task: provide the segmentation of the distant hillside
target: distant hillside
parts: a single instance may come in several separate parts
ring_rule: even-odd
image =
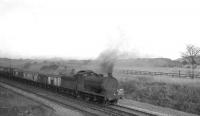
[[[181,66],[181,63],[179,61],[175,61],[167,58],[137,58],[139,59],[135,59],[119,60],[117,63],[117,65],[122,66],[132,66],[147,67],[176,67]]]
[[[66,64],[74,66],[87,65],[94,65],[99,64],[99,62],[94,60],[65,60],[61,59],[61,60],[56,59],[55,61],[52,59],[48,60],[48,59],[43,60],[27,59],[14,59],[0,58],[0,65],[3,66],[9,66],[11,63],[13,67],[18,66],[25,68],[29,68],[32,66],[30,65],[45,64],[52,64],[52,63],[60,65],[64,65]],[[116,61],[116,65],[125,66],[142,66],[159,67],[173,67],[181,65],[182,60],[173,60],[166,58],[139,58],[135,59],[121,59]],[[200,62],[200,59],[199,60]]]
[[[56,59],[55,61],[52,59],[14,59],[0,58],[0,66],[3,66],[19,68],[25,70],[41,72],[50,73],[65,72],[74,69],[76,69],[76,71],[85,69],[89,69],[93,70],[97,72],[100,71],[100,62],[96,60],[66,60],[60,59],[62,60]],[[182,66],[182,62],[179,60],[173,60],[166,58],[139,58],[137,59],[121,59],[116,61],[114,67],[117,68],[122,68],[141,67],[178,67]]]
[[[81,68],[83,64],[87,64],[88,61],[82,60],[66,60],[60,59],[62,60],[56,59],[55,61],[52,59],[20,59],[16,59],[0,58],[0,66],[8,67],[12,67],[17,68],[22,70],[38,72],[52,74],[57,74],[62,73],[66,74],[71,72],[73,68],[74,69],[81,69]]]
[[[176,61],[180,62],[184,65],[188,64],[188,61],[186,59],[180,58],[176,60]],[[195,58],[196,63],[199,65],[200,65],[200,56],[199,56]]]

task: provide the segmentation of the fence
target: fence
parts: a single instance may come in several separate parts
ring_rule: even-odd
[[[159,76],[159,75],[162,76],[160,75],[173,77],[186,78],[192,78],[192,77],[196,78],[200,78],[200,75],[194,74],[194,75],[190,73],[188,74],[181,73],[181,71],[180,71],[177,73],[172,73],[158,72],[153,72],[145,71],[131,70],[118,70],[117,72],[121,74],[136,75],[144,75]]]

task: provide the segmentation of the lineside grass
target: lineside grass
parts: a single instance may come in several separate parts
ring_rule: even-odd
[[[124,87],[125,93],[125,98],[148,103],[164,107],[167,107],[178,110],[191,113],[198,114],[200,115],[200,81],[199,79],[193,80],[195,79],[187,79],[175,78],[163,77],[143,76],[129,76],[117,75],[116,77],[120,80],[120,84],[123,89]]]

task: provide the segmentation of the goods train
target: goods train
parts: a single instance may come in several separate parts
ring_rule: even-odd
[[[108,76],[104,76],[101,74],[97,74],[90,70],[83,70],[78,72],[72,76],[60,75],[55,75],[43,74],[36,72],[32,72],[24,71],[19,69],[13,68],[4,67],[0,67],[0,76],[3,77],[15,80],[24,82],[28,84],[40,87],[47,88],[48,88],[57,92],[63,93],[74,96],[75,97],[81,98],[85,100],[101,103],[106,104],[116,104],[117,102],[121,97],[118,90],[120,90],[118,87],[118,83],[117,79],[112,76],[112,74],[108,74]]]

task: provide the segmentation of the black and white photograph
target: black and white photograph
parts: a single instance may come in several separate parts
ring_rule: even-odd
[[[200,0],[91,0],[0,0],[0,116],[200,116]]]

